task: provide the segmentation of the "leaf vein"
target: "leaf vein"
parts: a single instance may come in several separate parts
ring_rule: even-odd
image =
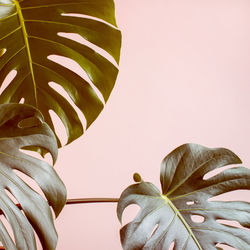
[[[11,60],[24,49],[25,49],[25,46],[24,46],[21,48],[10,57],[3,65],[0,70],[1,71],[6,64]]]
[[[32,60],[29,43],[28,39],[28,35],[26,29],[23,16],[22,14],[22,10],[20,6],[18,1],[16,0],[14,0],[19,18],[19,21],[22,28],[24,41],[26,48],[27,55],[29,64],[29,66],[32,78],[34,93],[36,105],[36,107],[38,107],[37,98],[36,84],[35,77],[32,65]]]
[[[72,2],[70,3],[64,3],[52,4],[46,5],[34,6],[26,7],[22,7],[23,10],[30,9],[35,9],[47,7],[52,7],[68,5],[80,5],[84,3],[85,4],[94,4],[90,2]]]
[[[183,178],[183,180],[175,187],[169,191],[166,195],[168,196],[172,193],[177,189],[189,179],[193,174],[195,172],[199,169],[203,167],[203,166],[215,158],[212,158],[204,162],[196,168],[189,172],[191,173],[185,177],[187,178]],[[176,170],[175,174],[177,172]],[[174,180],[174,177],[173,178]]]
[[[2,18],[0,18],[0,21],[2,21],[14,16],[18,14],[17,12],[16,12],[12,14],[4,17]]]
[[[6,35],[0,38],[0,41],[6,38],[20,29],[21,29],[21,26],[19,26],[19,27],[12,31]]]
[[[203,188],[196,190],[192,192],[189,192],[189,193],[178,196],[171,198],[170,197],[171,202],[173,200],[175,200],[188,196],[198,192],[202,192],[201,191],[212,187],[218,185],[222,185],[222,184],[227,182],[234,181],[238,182],[240,180],[245,180],[247,179],[243,177],[243,178],[232,179],[223,181],[223,182],[212,184],[214,185],[207,186]]]

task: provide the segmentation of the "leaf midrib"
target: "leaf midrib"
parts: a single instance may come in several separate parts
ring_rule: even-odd
[[[13,0],[14,5],[15,4],[17,12],[18,17],[22,31],[23,36],[27,54],[29,67],[32,80],[34,92],[35,100],[35,106],[38,107],[37,94],[36,84],[34,72],[33,68],[33,64],[31,55],[29,43],[28,36],[25,25],[24,18],[22,14],[22,10],[20,6],[18,1],[17,0]]]
[[[164,207],[166,204],[171,208],[175,215],[176,216],[177,216],[186,229],[188,233],[188,235],[192,238],[199,250],[203,250],[197,239],[192,230],[192,229],[180,212],[172,202],[166,195],[163,194],[159,196],[150,196],[155,199],[159,199],[164,200],[164,204],[161,206],[160,207]],[[148,195],[142,194],[136,194],[139,196],[146,196]],[[160,208],[158,207],[157,207],[158,210]],[[155,211],[156,209],[152,210]]]
[[[202,247],[200,245],[191,228],[183,217],[181,213],[179,211],[167,196],[163,195],[161,195],[161,198],[164,199],[165,203],[166,203],[170,206],[173,211],[181,221],[182,223],[185,227],[189,234],[189,236],[191,236],[197,246],[199,250],[202,250]]]

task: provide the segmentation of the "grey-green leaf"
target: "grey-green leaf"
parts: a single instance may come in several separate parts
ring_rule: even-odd
[[[52,250],[56,248],[57,240],[57,235],[53,221],[54,221],[50,206],[52,207],[56,216],[60,213],[66,201],[66,190],[64,185],[53,168],[46,162],[26,154],[19,149],[33,147],[40,148],[52,155],[54,163],[57,157],[57,143],[53,132],[43,120],[41,113],[29,105],[21,104],[2,104],[0,107],[0,208],[12,228],[14,235],[14,241],[10,236],[7,230],[2,222],[0,222],[0,240],[7,250],[17,249],[28,250],[36,249],[34,231],[37,233],[44,249]],[[39,186],[47,199],[45,199],[38,193],[31,188],[16,172],[20,172],[32,178]],[[19,202],[24,213],[16,206],[15,202],[11,199],[11,194]]]
[[[162,193],[152,184],[147,182],[143,182],[129,186],[122,194],[119,201],[117,211],[118,217],[120,221],[124,210],[129,204],[136,204],[140,206],[140,212],[133,221],[122,227],[121,232],[121,242],[125,250],[168,249],[173,241],[176,249],[197,250],[195,249],[211,250],[220,249],[216,244],[224,244],[241,250],[250,249],[250,210],[250,203],[241,201],[210,201],[209,198],[235,190],[244,189],[250,189],[250,170],[243,167],[232,167],[221,172],[209,178],[203,177],[209,172],[227,165],[241,163],[241,161],[232,151],[222,148],[212,149],[194,144],[184,144],[173,151],[163,160],[161,170],[161,176]],[[243,227],[231,226],[217,220],[236,221]],[[200,221],[195,220],[192,216],[199,216]]]
[[[37,0],[0,0],[0,85],[12,70],[17,70],[16,76],[4,90],[0,97],[0,103],[7,103],[20,102],[23,98],[25,103],[37,107],[42,113],[48,125],[55,131],[49,110],[53,110],[64,124],[68,137],[68,144],[83,134],[83,126],[73,105],[55,88],[48,83],[52,82],[58,84],[66,91],[73,102],[81,111],[86,118],[87,128],[95,120],[103,108],[103,103],[95,90],[94,86],[98,89],[106,103],[114,86],[118,71],[114,62],[101,55],[100,51],[106,51],[118,64],[120,55],[121,39],[121,34],[116,26],[113,0]],[[85,72],[89,79],[85,79],[70,69],[54,61],[48,56],[62,56],[74,60]],[[82,44],[59,34],[61,33],[67,34],[72,37],[72,33],[78,34],[89,43]]]

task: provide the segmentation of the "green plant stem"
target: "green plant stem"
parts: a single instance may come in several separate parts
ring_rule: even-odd
[[[76,204],[89,203],[115,203],[119,201],[119,198],[79,198],[75,199],[67,199],[66,205]]]
[[[66,204],[67,205],[79,204],[88,203],[117,203],[119,200],[119,198],[77,198],[75,199],[67,199]],[[16,204],[16,205],[19,209],[23,209],[22,208],[20,204]]]

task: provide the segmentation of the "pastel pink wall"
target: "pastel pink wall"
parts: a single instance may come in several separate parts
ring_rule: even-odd
[[[144,180],[150,181],[159,186],[159,173],[160,163],[164,156],[177,146],[189,142],[197,143],[210,147],[226,147],[238,154],[246,166],[250,166],[250,47],[250,4],[249,0],[133,0],[116,1],[118,25],[123,32],[123,42],[119,76],[116,86],[104,111],[83,137],[60,151],[56,169],[67,186],[69,198],[86,197],[119,197],[122,190],[132,183],[133,172],[140,172]],[[116,217],[116,204],[88,205],[67,206],[56,222],[59,236],[58,250],[120,250],[119,231],[120,226]],[[246,197],[246,192],[240,192],[241,198],[250,201],[250,196]]]

